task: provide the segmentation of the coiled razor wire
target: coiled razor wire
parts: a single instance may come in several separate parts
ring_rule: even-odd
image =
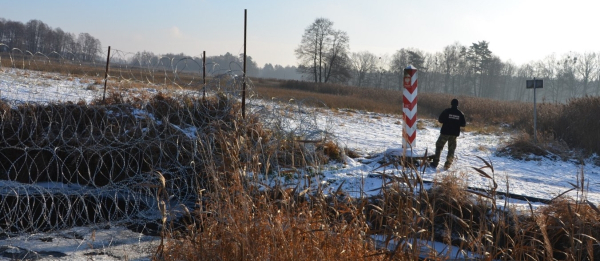
[[[0,210],[0,233],[32,232],[59,229],[71,226],[109,221],[134,221],[140,219],[156,218],[156,208],[158,200],[170,200],[174,204],[192,205],[197,196],[197,189],[208,187],[196,176],[202,172],[204,158],[196,152],[199,147],[214,144],[210,135],[211,122],[227,120],[230,103],[218,111],[209,110],[197,100],[179,96],[177,99],[154,100],[145,104],[91,105],[57,104],[44,105],[34,104],[23,104],[13,108],[4,103],[0,117]],[[161,178],[165,180],[165,189],[170,199],[156,198]],[[195,102],[188,111],[173,103],[179,100]]]
[[[142,225],[165,216],[158,206],[162,201],[174,208],[181,205],[194,209],[200,190],[210,188],[211,184],[201,173],[211,172],[219,158],[219,137],[214,133],[234,126],[232,112],[238,112],[243,79],[231,71],[211,76],[211,80],[201,88],[158,90],[160,85],[143,78],[145,88],[132,88],[110,89],[107,104],[101,103],[99,85],[92,89],[94,75],[73,76],[68,73],[51,73],[13,67],[0,67],[0,229],[0,234],[9,235],[57,230],[70,227],[108,222]],[[290,138],[320,140],[328,138],[328,121],[307,110],[305,106],[324,106],[321,102],[312,99],[265,102],[250,99],[249,109],[275,137],[266,143],[254,142],[255,151],[272,151]],[[275,151],[279,156],[239,154],[240,158],[257,157],[276,171],[287,166],[285,162],[286,152]],[[307,146],[301,154],[309,162],[317,162],[313,147]],[[252,81],[246,78],[248,93],[252,94]],[[213,103],[204,102],[207,95],[217,100]],[[112,79],[135,82],[140,79]],[[29,58],[24,63],[40,63]],[[82,72],[87,65],[80,65]]]

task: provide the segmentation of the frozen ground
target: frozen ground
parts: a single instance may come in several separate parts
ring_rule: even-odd
[[[71,261],[84,260],[150,260],[150,256],[155,252],[159,243],[159,237],[149,236],[134,232],[124,227],[112,227],[108,224],[103,227],[101,226],[87,227],[76,227],[69,229],[52,233],[31,234],[15,237],[0,239],[0,260],[67,260]]]
[[[437,170],[427,168],[423,174],[424,180],[432,180],[438,175],[465,174],[470,187],[489,188],[490,182],[476,173],[472,168],[485,166],[479,157],[491,162],[494,168],[494,175],[500,191],[506,192],[508,182],[509,193],[544,199],[551,199],[572,188],[571,183],[576,184],[578,176],[583,171],[586,181],[589,185],[587,199],[595,204],[600,204],[600,191],[597,186],[600,182],[600,167],[592,163],[595,156],[586,160],[584,166],[573,160],[567,161],[555,160],[544,157],[532,157],[528,160],[517,160],[496,155],[496,150],[512,138],[509,133],[495,134],[483,134],[463,132],[458,139],[454,165],[447,171],[443,171],[440,166]],[[382,158],[386,155],[401,155],[403,151],[401,138],[402,128],[401,116],[361,112],[340,112],[320,112],[327,118],[332,130],[340,144],[358,152],[363,158],[355,159],[347,159],[346,164],[331,166],[324,170],[323,180],[341,181],[346,180],[345,186],[348,191],[374,191],[381,186],[381,179],[370,177],[373,171],[381,166],[376,160],[367,160],[363,157]],[[417,141],[413,153],[422,156],[427,148],[429,154],[434,152],[439,130],[432,120],[420,120],[422,128],[417,131]],[[440,158],[441,166],[446,159],[447,145]],[[565,194],[574,198],[578,196],[576,191]],[[493,175],[487,168],[486,173]],[[378,172],[384,171],[378,168]]]
[[[589,187],[586,198],[596,205],[600,204],[600,167],[591,163],[592,159],[588,159],[584,166],[572,161],[562,161],[545,158],[536,158],[526,161],[497,156],[495,152],[505,142],[511,138],[509,133],[495,134],[479,134],[466,132],[459,137],[455,163],[449,171],[426,169],[422,177],[427,180],[432,180],[439,175],[462,174],[467,180],[470,187],[489,188],[489,180],[480,177],[471,167],[481,167],[485,165],[477,156],[481,157],[491,162],[495,168],[494,175],[501,191],[505,191],[507,182],[511,193],[546,199],[550,199],[572,188],[571,183],[577,183],[577,177],[583,171]],[[382,179],[378,173],[393,173],[391,167],[381,168],[379,161],[390,155],[398,155],[402,153],[401,137],[402,125],[401,116],[346,110],[303,109],[309,110],[318,127],[331,133],[340,145],[357,152],[361,157],[354,159],[348,158],[343,162],[328,165],[319,170],[322,175],[317,176],[321,184],[337,189],[343,181],[343,188],[354,196],[378,193],[382,185]],[[91,227],[79,227],[47,234],[38,234],[0,238],[0,259],[10,260],[28,255],[50,260],[148,260],[158,244],[159,237],[145,236],[122,227],[114,227],[108,224]],[[71,78],[56,74],[34,72],[0,67],[0,99],[16,102],[88,101],[101,96],[101,87],[77,78]],[[431,153],[440,130],[430,120],[420,120],[421,127],[417,133],[417,143],[412,154],[421,155],[426,149]],[[526,202],[511,199],[510,203],[517,206]],[[574,198],[582,196],[573,192],[566,194]],[[441,161],[446,157],[446,150],[443,151]]]

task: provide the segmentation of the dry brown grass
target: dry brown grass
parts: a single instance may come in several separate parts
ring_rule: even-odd
[[[598,260],[600,257],[600,247],[598,239],[600,236],[600,218],[598,210],[593,204],[579,203],[573,201],[569,199],[559,198],[547,207],[543,208],[536,218],[537,223],[540,224],[540,232],[544,241],[550,243],[553,257],[558,260]]]
[[[204,190],[200,190],[196,206],[185,213],[179,222],[184,226],[176,226],[174,218],[165,210],[163,241],[154,258],[161,260],[418,260],[449,260],[453,257],[421,252],[422,243],[413,240],[438,240],[461,250],[468,250],[480,255],[478,259],[493,260],[597,260],[599,255],[600,212],[596,205],[585,200],[559,197],[546,206],[525,214],[497,209],[496,188],[492,165],[485,161],[485,166],[471,170],[490,180],[491,187],[484,191],[468,190],[462,173],[440,176],[429,191],[422,189],[415,193],[422,183],[418,170],[397,166],[400,177],[388,177],[379,196],[368,198],[351,198],[341,189],[325,195],[320,186],[310,189],[301,184],[266,186],[258,174],[248,178],[247,173],[279,174],[274,169],[274,162],[297,170],[312,164],[321,164],[341,154],[339,147],[332,142],[318,145],[321,156],[313,156],[324,161],[306,161],[307,151],[295,139],[276,140],[271,130],[264,129],[256,118],[251,116],[246,119],[239,118],[239,105],[226,105],[232,101],[217,97],[203,108],[220,112],[224,106],[231,109],[216,122],[208,122],[213,150],[199,149],[205,167],[198,176],[210,181]],[[362,109],[390,113],[400,113],[401,92],[335,87],[335,91],[290,84],[293,88],[282,88],[271,81],[255,87],[263,97],[318,97],[330,107]],[[483,129],[487,126],[509,124],[528,133],[532,107],[526,104],[495,101],[469,97],[458,97],[470,123]],[[576,119],[588,123],[596,118],[588,116],[598,101],[587,97],[564,106],[549,104],[539,106],[540,128],[549,137],[561,137],[569,133],[566,129]],[[175,100],[163,94],[152,101],[155,115],[169,117],[168,108],[178,108],[180,117],[168,119],[174,122],[197,120],[194,110],[185,100]],[[440,94],[419,94],[419,114],[433,119],[451,100],[452,96]],[[128,99],[115,93],[109,97],[109,104],[128,103]],[[370,239],[370,235],[383,235],[386,239],[378,245]],[[585,195],[584,182],[577,181],[576,189]],[[518,148],[530,148],[525,143]]]
[[[402,114],[402,92],[398,90],[386,90],[326,84],[319,85],[311,83],[292,81],[280,81],[278,85],[276,81],[271,80],[265,86],[261,80],[256,82],[256,90],[260,97],[267,98],[294,98],[299,99],[311,97],[322,101],[330,108],[345,108],[385,113]],[[460,100],[459,108],[465,112],[469,125],[467,130],[484,130],[488,132],[495,132],[501,129],[500,125],[505,124],[518,129],[526,128],[530,122],[533,127],[532,110],[532,105],[527,103],[502,101],[481,98],[462,96],[456,97],[448,94],[430,93],[419,93],[419,100],[418,109],[419,117],[432,119],[436,119],[442,110],[449,107],[451,99],[456,98]],[[557,115],[546,111],[553,110],[554,106],[549,105],[543,106],[538,104],[539,117],[545,119],[543,115]]]
[[[288,187],[276,186],[260,190],[257,182],[249,181],[241,175],[234,175],[227,184],[219,185],[219,179],[215,179],[217,189],[205,192],[197,209],[192,210],[185,230],[171,230],[165,236],[165,242],[157,257],[166,260],[398,260],[415,260],[421,258],[428,260],[452,260],[453,256],[441,255],[434,251],[422,253],[428,239],[443,242],[454,248],[474,253],[477,260],[593,260],[598,254],[597,240],[600,223],[600,212],[595,205],[559,198],[546,207],[519,215],[515,212],[505,211],[496,208],[495,193],[496,187],[492,187],[486,192],[469,190],[462,172],[438,177],[430,189],[415,194],[414,189],[420,184],[418,173],[410,169],[404,169],[405,176],[390,180],[380,196],[354,199],[347,197],[344,191],[339,190],[327,196],[318,190],[295,186]],[[494,185],[492,165],[486,162],[485,166],[475,172],[489,179]],[[384,239],[375,244],[370,235],[379,235]]]
[[[354,205],[328,198],[320,194],[301,197],[295,191],[277,187],[261,192],[255,191],[243,185],[242,180],[222,189],[221,191],[204,194],[211,202],[203,202],[203,214],[197,215],[197,226],[190,227],[181,237],[169,236],[161,257],[167,260],[358,260],[378,253],[365,237],[367,228],[365,222],[361,220]],[[365,260],[378,260],[373,257]],[[310,203],[304,198],[310,197]]]
[[[133,88],[148,87],[149,84],[170,90],[175,89],[200,89],[202,86],[202,77],[195,73],[181,72],[175,74],[171,71],[167,70],[152,71],[146,68],[134,67],[121,64],[111,64],[108,74],[111,88]],[[54,72],[71,76],[89,78],[95,84],[100,85],[104,85],[104,78],[106,71],[106,63],[93,63],[74,60],[49,58],[44,56],[21,55],[17,53],[8,54],[0,53],[0,67],[32,70],[48,72]],[[207,77],[206,81],[212,81],[213,79]]]
[[[328,84],[317,85],[317,84],[295,81],[278,81],[276,85],[273,80],[265,84],[261,81],[255,81],[255,91],[259,97],[267,99],[276,98],[286,100],[293,98],[297,100],[308,98],[315,98],[323,102],[330,108],[346,108],[376,112],[387,113],[401,114],[402,93],[397,91],[377,89],[368,89],[356,87]]]
[[[571,100],[563,107],[554,123],[553,133],[557,139],[563,140],[573,147],[583,149],[588,153],[593,152],[600,154],[600,126],[600,121],[598,118],[598,113],[600,110],[600,97],[584,97]]]
[[[510,101],[502,101],[483,98],[434,93],[419,93],[418,113],[420,118],[436,119],[441,111],[450,106],[451,99],[456,98],[460,101],[459,108],[465,113],[468,123],[465,131],[481,133],[500,133],[513,131],[525,133],[513,146],[519,147],[526,146],[532,148],[537,146],[543,149],[549,149],[548,153],[556,154],[565,159],[581,156],[572,151],[579,150],[584,152],[584,156],[593,153],[600,153],[600,123],[596,115],[600,108],[600,97],[585,97],[571,100],[567,104],[541,103],[536,105],[537,117],[537,128],[538,144],[533,138],[534,130],[533,107],[532,103]],[[397,90],[387,90],[363,88],[330,84],[318,84],[296,81],[256,80],[255,90],[262,98],[294,98],[298,99],[315,98],[321,101],[330,108],[343,108],[397,114],[402,114],[402,92]],[[523,157],[521,154],[514,157]]]

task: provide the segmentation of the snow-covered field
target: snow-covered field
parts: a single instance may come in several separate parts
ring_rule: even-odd
[[[593,163],[593,157],[586,160],[584,166],[574,161],[563,161],[533,156],[528,160],[516,160],[496,155],[496,150],[512,138],[510,133],[496,134],[483,134],[463,132],[457,141],[454,165],[446,172],[439,166],[437,170],[427,168],[423,174],[423,180],[433,180],[437,175],[460,174],[466,174],[469,186],[481,188],[490,188],[490,180],[480,176],[472,167],[480,168],[486,165],[478,157],[490,161],[494,168],[494,175],[500,191],[506,192],[508,182],[509,193],[544,199],[551,199],[574,187],[570,184],[577,184],[577,178],[583,170],[586,181],[589,185],[587,199],[595,204],[600,204],[600,190],[598,186],[600,182],[600,167]],[[366,112],[336,113],[328,112],[328,121],[335,126],[332,129],[339,143],[358,152],[364,157],[369,156],[402,155],[402,120],[401,116],[376,114]],[[346,180],[347,190],[352,191],[360,191],[361,187],[363,191],[372,191],[381,186],[381,180],[377,178],[365,178],[381,165],[377,161],[361,159],[347,159],[347,165],[341,164],[334,169],[324,171],[326,180]],[[439,134],[439,129],[432,120],[420,120],[423,127],[417,131],[417,142],[413,152],[417,155],[423,155],[426,149],[430,155],[435,151],[435,143]],[[447,151],[447,145],[440,158],[441,166],[445,159]],[[578,193],[574,191],[566,194],[576,199]],[[490,170],[486,169],[487,174],[493,175]],[[463,111],[468,116],[469,111]]]
[[[538,158],[526,161],[497,156],[496,151],[505,142],[511,139],[510,133],[497,134],[482,134],[465,132],[459,137],[455,162],[450,170],[444,171],[427,168],[423,173],[424,180],[432,180],[439,175],[462,174],[467,180],[470,187],[489,188],[490,180],[480,177],[472,168],[485,166],[478,157],[486,159],[494,165],[494,176],[500,191],[505,191],[508,185],[511,193],[545,199],[550,199],[572,188],[572,184],[576,184],[578,175],[583,171],[589,188],[586,195],[587,199],[594,204],[600,205],[600,167],[591,163],[594,158],[587,159],[584,166],[572,161],[559,161],[546,158]],[[343,182],[343,188],[354,196],[378,193],[383,181],[378,173],[394,171],[390,167],[382,168],[378,161],[389,155],[398,155],[402,153],[402,127],[401,116],[346,110],[310,110],[319,128],[329,131],[339,144],[357,152],[361,157],[356,159],[346,158],[345,162],[330,164],[317,171],[323,174],[317,176],[321,184],[329,185],[331,189],[337,189]],[[87,259],[100,260],[147,260],[154,251],[159,239],[133,232],[122,227],[113,227],[108,224],[91,227],[79,227],[53,233],[28,235],[17,237],[0,237],[0,259],[18,258],[27,253],[33,255],[37,253],[42,259],[79,260]],[[96,86],[84,80],[50,73],[34,72],[8,68],[0,68],[0,99],[21,102],[76,101],[82,100],[89,101],[101,96],[101,86]],[[417,132],[417,143],[412,154],[422,155],[426,149],[431,153],[440,130],[431,120],[420,120],[421,127]],[[511,199],[512,204],[519,205],[527,202]],[[574,198],[579,196],[575,191],[566,194]],[[446,156],[446,149],[441,158],[442,163]],[[468,119],[469,111],[464,111]]]

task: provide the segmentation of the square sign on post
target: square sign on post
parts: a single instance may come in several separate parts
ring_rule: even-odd
[[[539,88],[543,88],[543,80],[541,79],[536,79],[532,80],[526,80],[526,88],[528,89]]]

